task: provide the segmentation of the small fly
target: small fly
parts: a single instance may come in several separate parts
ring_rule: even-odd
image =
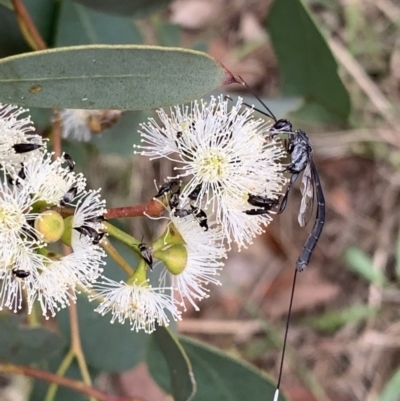
[[[254,195],[249,193],[248,195],[248,199],[247,201],[250,205],[258,207],[258,209],[252,209],[246,210],[243,212],[249,215],[258,215],[269,214],[272,208],[273,208],[279,204],[279,198],[277,199],[273,199],[263,196],[258,195]]]
[[[149,247],[145,244],[142,241],[138,246],[140,252],[142,257],[152,272],[153,268],[153,259],[152,255],[153,251],[151,247]]]

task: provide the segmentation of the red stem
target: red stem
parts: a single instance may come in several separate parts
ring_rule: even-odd
[[[139,401],[136,399],[132,398],[109,395],[90,386],[85,385],[83,382],[56,375],[49,372],[27,366],[17,365],[2,363],[0,366],[0,372],[27,376],[63,386],[95,398],[101,401]]]
[[[127,217],[137,217],[147,215],[154,217],[160,216],[165,209],[164,205],[159,201],[153,199],[147,203],[133,206],[123,207],[110,209],[106,212],[105,217],[107,220],[111,219]]]

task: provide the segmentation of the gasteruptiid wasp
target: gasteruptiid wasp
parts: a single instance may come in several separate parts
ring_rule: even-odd
[[[323,229],[325,221],[325,200],[319,176],[313,160],[313,150],[309,139],[306,133],[302,129],[293,130],[291,122],[285,119],[277,119],[270,109],[267,106],[257,95],[253,93],[256,98],[265,109],[265,111],[253,109],[275,121],[270,130],[271,137],[280,134],[288,134],[288,145],[287,150],[290,157],[290,163],[286,169],[292,174],[279,208],[278,214],[282,213],[286,207],[290,190],[300,174],[302,173],[301,188],[302,196],[300,208],[298,215],[298,221],[301,227],[304,227],[308,221],[309,212],[312,211],[314,203],[314,197],[316,194],[317,206],[316,218],[312,230],[305,243],[302,251],[296,262],[296,267],[291,292],[280,364],[278,379],[274,397],[274,401],[278,401],[284,359],[295,288],[297,273],[299,271],[303,271],[309,263],[313,252],[316,246]],[[247,84],[239,77],[236,82],[249,88]],[[249,104],[243,103],[245,105],[252,108]]]

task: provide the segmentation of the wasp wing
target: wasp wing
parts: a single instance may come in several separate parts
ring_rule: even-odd
[[[303,173],[301,183],[301,190],[302,196],[300,208],[298,216],[298,221],[300,226],[303,227],[306,225],[310,217],[314,202],[314,179],[311,167],[311,163],[307,163],[306,167]]]

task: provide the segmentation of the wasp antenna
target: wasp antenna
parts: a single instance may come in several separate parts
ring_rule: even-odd
[[[251,108],[255,111],[259,113],[268,117],[269,118],[274,118],[268,113],[266,113],[266,112],[254,107],[255,106],[248,104],[250,103],[242,102],[243,105],[247,107]],[[274,121],[276,121],[275,119]]]
[[[261,113],[271,118],[276,122],[277,122],[277,119],[273,113],[260,97],[252,90],[248,84],[244,81],[242,77],[238,76],[239,80],[234,81],[237,83],[239,83],[246,87],[267,111],[267,113]],[[256,111],[260,112],[259,110],[255,109]]]
[[[274,401],[277,401],[279,396],[280,385],[282,377],[283,366],[286,348],[288,332],[289,332],[290,321],[295,290],[297,275],[297,269],[295,269],[292,286],[290,299],[288,312],[287,316],[286,323],[284,338],[280,364],[278,379],[275,392]]]

